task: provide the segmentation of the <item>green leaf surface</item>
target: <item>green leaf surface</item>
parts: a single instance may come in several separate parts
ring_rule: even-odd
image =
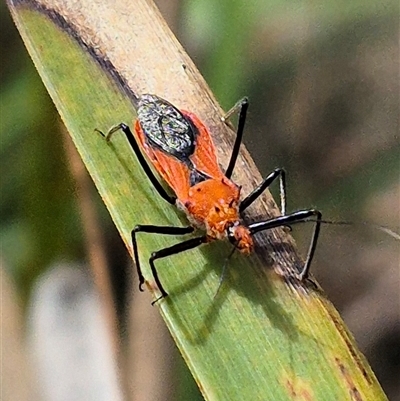
[[[180,350],[206,399],[217,400],[384,400],[385,397],[368,365],[358,351],[337,313],[318,291],[302,291],[290,286],[276,274],[262,267],[266,264],[256,255],[246,258],[237,254],[230,260],[228,273],[220,291],[216,294],[221,272],[229,247],[222,243],[213,243],[195,250],[168,258],[158,263],[159,276],[171,296],[157,304]],[[34,62],[57,108],[125,243],[130,248],[130,231],[136,224],[187,225],[187,220],[183,215],[158,197],[130,149],[124,135],[115,134],[111,143],[106,143],[101,136],[94,132],[95,127],[104,131],[122,121],[131,124],[136,114],[130,100],[68,32],[49,18],[40,8],[23,3],[11,6],[14,18]],[[139,239],[140,253],[145,275],[152,287],[151,273],[146,262],[151,252],[177,242],[180,238],[158,236],[142,234]],[[132,49],[142,44],[132,43]],[[109,29],[106,23],[101,29]]]

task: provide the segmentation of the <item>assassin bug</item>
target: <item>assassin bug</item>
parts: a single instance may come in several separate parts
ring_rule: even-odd
[[[136,236],[139,232],[170,235],[182,235],[193,233],[196,228],[203,229],[206,233],[152,253],[149,262],[154,279],[161,293],[160,299],[169,295],[161,284],[155,265],[155,261],[185,251],[214,240],[228,239],[231,244],[243,254],[249,254],[254,248],[253,235],[262,231],[299,222],[304,222],[314,216],[315,226],[305,264],[298,277],[299,281],[307,279],[311,262],[316,248],[322,217],[321,213],[314,209],[300,210],[286,215],[286,192],[285,173],[283,169],[277,168],[270,174],[249,194],[240,201],[241,189],[231,178],[237,159],[243,134],[249,100],[245,98],[239,102],[226,114],[225,119],[235,112],[239,111],[238,127],[235,141],[229,163],[225,173],[219,168],[215,147],[208,130],[196,115],[188,111],[180,110],[165,100],[155,95],[145,94],[138,98],[137,109],[137,119],[134,126],[135,136],[127,124],[121,123],[110,130],[105,136],[107,142],[116,131],[122,130],[126,136],[143,169],[156,190],[163,199],[185,212],[191,225],[187,227],[182,227],[147,225],[137,225],[131,232],[133,250],[139,278],[139,288],[142,292],[145,281],[140,266]],[[281,216],[245,225],[240,216],[278,177],[280,181]],[[169,195],[151,169],[143,153],[174,192],[174,196]]]

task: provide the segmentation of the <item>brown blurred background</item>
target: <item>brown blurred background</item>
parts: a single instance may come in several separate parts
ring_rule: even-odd
[[[2,288],[3,374],[3,400],[63,399],[46,380],[60,381],[60,389],[80,388],[76,399],[185,400],[202,399],[146,294],[136,297],[136,286],[129,272],[130,261],[119,237],[91,182],[80,169],[63,133],[57,113],[40,80],[5,7],[2,3],[0,19],[2,53],[1,74],[1,162],[0,235],[2,250]],[[245,142],[264,175],[276,167],[284,167],[288,175],[288,210],[318,206],[326,218],[359,222],[366,221],[398,228],[400,224],[399,56],[399,5],[397,1],[309,2],[206,0],[160,1],[161,10],[172,29],[202,72],[223,107],[227,109],[246,94],[251,100]],[[339,227],[325,226],[320,241],[312,271],[346,321],[391,400],[400,400],[400,245],[394,239],[367,227]],[[97,232],[101,233],[117,306],[123,358],[119,362],[127,377],[116,377],[111,366],[94,377],[89,374],[90,366],[104,366],[104,360],[112,360],[113,350],[100,351],[89,346],[94,334],[105,331],[103,321],[87,322],[83,316],[100,314],[86,266],[88,262],[87,225],[94,224]],[[87,353],[87,367],[80,354],[68,358],[60,354],[71,346],[62,342],[66,328],[77,334],[76,340]],[[90,380],[101,380],[105,389],[101,395],[88,396]],[[300,245],[308,242],[309,230],[298,226],[294,233]],[[96,211],[98,221],[88,220],[83,208],[88,199],[91,210]],[[59,374],[46,366],[54,355],[61,367]],[[89,377],[78,374],[80,366]],[[52,330],[60,333],[55,341]]]

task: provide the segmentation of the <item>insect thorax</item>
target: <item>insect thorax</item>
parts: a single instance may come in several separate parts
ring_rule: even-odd
[[[238,223],[240,219],[239,215],[238,206],[240,190],[233,182],[225,178],[221,179],[209,179],[201,182],[191,187],[189,191],[187,199],[182,200],[182,208],[186,213],[192,224],[205,229],[210,237],[217,239],[221,239],[226,237],[226,231],[228,227]]]

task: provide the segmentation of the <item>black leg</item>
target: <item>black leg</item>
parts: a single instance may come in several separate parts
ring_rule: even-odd
[[[138,225],[131,231],[132,244],[135,262],[139,279],[139,290],[143,291],[142,287],[145,282],[145,279],[142,273],[139,259],[137,243],[136,238],[136,234],[139,232],[158,234],[169,235],[183,235],[192,233],[194,230],[194,228],[190,226],[186,227],[161,226],[147,225]]]
[[[284,169],[278,168],[271,173],[240,203],[239,207],[239,211],[242,212],[246,209],[263,193],[265,189],[269,187],[278,176],[280,180],[280,193],[281,209],[281,213],[283,216],[286,215],[286,175]]]
[[[163,287],[159,279],[157,271],[154,262],[156,259],[160,259],[186,251],[195,248],[204,243],[208,241],[206,236],[204,236],[193,238],[188,240],[174,245],[170,247],[162,249],[156,252],[153,252],[151,256],[149,261],[153,276],[158,287],[161,293],[161,296],[151,303],[153,304],[163,298],[167,297],[168,294]]]
[[[239,152],[244,130],[245,123],[247,111],[249,104],[248,99],[245,97],[238,102],[227,112],[223,118],[223,121],[225,121],[234,113],[240,109],[239,116],[238,125],[235,142],[232,151],[230,160],[227,168],[225,174],[226,178],[231,178],[237,159]]]
[[[322,216],[320,211],[313,209],[307,210],[297,211],[288,215],[282,216],[264,221],[252,223],[248,227],[252,235],[259,232],[277,227],[294,224],[306,221],[311,217],[316,216],[316,220],[309,220],[315,222],[315,227],[308,252],[305,264],[299,275],[299,280],[303,281],[308,278],[310,266],[314,255],[320,231]]]
[[[120,123],[120,124],[110,129],[106,135],[100,131],[96,129],[106,140],[108,142],[113,134],[118,131],[122,130],[126,136],[140,164],[151,182],[161,197],[166,200],[169,204],[175,205],[176,201],[176,197],[168,194],[154,174],[149,165],[144,157],[134,136],[129,127],[125,123]]]

